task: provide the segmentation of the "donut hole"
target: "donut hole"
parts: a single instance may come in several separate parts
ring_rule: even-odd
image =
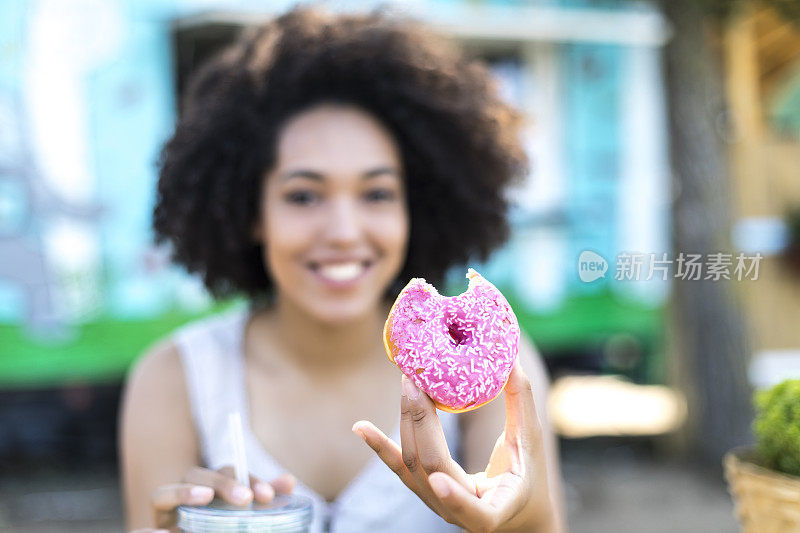
[[[454,345],[461,345],[466,344],[470,342],[472,338],[471,334],[463,328],[458,325],[458,324],[454,322],[448,325],[448,332],[451,338]]]

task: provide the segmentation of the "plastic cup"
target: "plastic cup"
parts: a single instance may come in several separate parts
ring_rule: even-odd
[[[216,499],[207,506],[181,506],[177,507],[178,525],[182,533],[231,533],[235,532],[262,533],[307,533],[312,519],[312,503],[310,499],[302,496],[292,494],[290,495],[277,495],[271,503],[266,505],[255,503],[248,507],[238,507]]]

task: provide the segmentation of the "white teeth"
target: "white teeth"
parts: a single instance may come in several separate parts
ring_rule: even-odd
[[[359,276],[365,269],[364,265],[358,262],[347,262],[349,263],[344,263],[329,265],[321,265],[318,271],[322,276],[334,281],[338,281],[339,282],[352,280]]]

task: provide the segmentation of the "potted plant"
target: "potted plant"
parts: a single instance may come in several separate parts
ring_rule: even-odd
[[[753,428],[756,439],[756,448],[738,448],[726,454],[724,461],[725,473],[743,532],[777,532],[800,531],[800,378],[785,381],[767,390],[757,392],[754,396],[756,412]]]

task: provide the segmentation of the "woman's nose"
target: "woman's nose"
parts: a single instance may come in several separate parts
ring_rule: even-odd
[[[349,198],[336,198],[330,205],[329,215],[325,221],[326,225],[325,231],[327,239],[331,244],[342,246],[352,244],[356,242],[360,239],[363,229],[356,202]]]

